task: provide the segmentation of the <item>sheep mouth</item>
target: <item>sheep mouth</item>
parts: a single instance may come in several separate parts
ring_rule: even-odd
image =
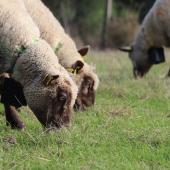
[[[133,73],[135,79],[140,78],[142,78],[145,74],[145,73],[136,69],[135,70],[134,68]]]
[[[151,67],[151,65],[147,65],[149,66],[143,67],[138,66],[140,67],[134,67],[133,70],[133,74],[135,79],[139,78],[143,78],[150,69]]]
[[[57,119],[56,119],[52,117],[51,116],[50,120],[47,121],[46,124],[45,128],[47,129],[51,129],[51,130],[55,129],[59,129],[63,127],[68,127],[70,122],[70,121],[69,117],[62,118],[64,117]]]
[[[59,129],[63,127],[68,127],[70,122],[70,116],[71,110],[72,109],[68,108],[62,112],[55,112],[55,114],[51,113],[50,114],[49,116],[47,112],[47,114],[43,114],[41,111],[41,117],[40,114],[36,114],[36,116],[37,118],[44,128],[51,129]]]
[[[94,105],[95,101],[95,94],[94,85],[94,81],[91,77],[87,76],[85,78],[84,76],[84,81],[82,83],[81,87],[79,91],[78,96],[75,103],[74,108],[76,111],[80,110],[84,111],[85,110],[89,107],[93,105]]]
[[[70,122],[71,110],[72,112],[71,105],[71,93],[70,93],[67,91],[60,90],[58,93],[58,95],[47,104],[48,106],[47,110],[43,109],[45,110],[42,109],[38,111],[34,112],[38,120],[39,120],[43,127],[47,128],[48,129],[59,129],[64,126],[67,128]]]
[[[53,127],[60,128],[63,126],[68,126],[68,125],[70,121],[71,107],[70,108],[71,102],[71,93],[67,92],[69,91],[63,90],[60,89],[56,98],[55,100],[54,98],[51,104],[51,116],[50,120],[51,119],[47,126],[48,127],[49,125]]]
[[[84,111],[89,107],[93,105],[94,105],[95,101],[95,92],[92,92],[91,95],[87,96],[82,96],[77,98],[75,103],[74,106],[75,111]]]
[[[143,64],[139,65],[136,65],[136,63],[133,67],[133,72],[134,78],[143,78],[149,71],[153,65],[154,64],[148,63],[144,63],[146,64],[141,65]]]

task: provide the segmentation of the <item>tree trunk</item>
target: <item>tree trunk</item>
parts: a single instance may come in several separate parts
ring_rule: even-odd
[[[111,19],[112,15],[112,0],[105,0],[104,10],[104,14],[103,25],[101,36],[101,47],[102,49],[106,48],[107,34],[108,21]]]

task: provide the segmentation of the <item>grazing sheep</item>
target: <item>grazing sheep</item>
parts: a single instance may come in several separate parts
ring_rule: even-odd
[[[140,30],[135,40],[132,45],[130,49],[121,48],[121,51],[122,50],[129,53],[129,56],[132,61],[133,65],[133,72],[135,77],[139,76],[141,77],[145,75],[149,70],[153,64],[157,64],[161,63],[165,61],[163,46],[167,46],[167,48],[170,44],[170,24],[169,26],[170,18],[170,14],[169,10],[170,6],[170,1],[168,0],[157,0],[145,18],[143,22]]]
[[[41,1],[42,0],[23,0],[28,11],[32,18],[39,28],[41,33],[41,37],[47,41],[51,46],[54,50],[59,59],[59,63],[65,67],[66,69],[71,71],[77,73],[76,75],[71,75],[78,86],[78,96],[75,105],[76,109],[84,109],[89,106],[93,105],[95,100],[95,92],[98,86],[99,81],[97,76],[94,72],[92,68],[84,61],[83,56],[87,54],[88,50],[88,47],[85,47],[79,50],[77,50],[76,46],[72,39],[65,32],[63,28],[56,18],[55,18],[51,12]]]
[[[0,70],[0,74],[6,72],[10,72],[12,79],[19,83],[23,90],[24,95],[27,103],[36,116],[43,126],[48,127],[60,127],[69,123],[71,111],[77,96],[77,87],[72,80],[65,69],[58,63],[58,60],[50,46],[46,41],[40,39],[40,35],[39,30],[34,23],[27,11],[22,0],[1,0],[0,3]],[[15,118],[13,116],[9,119],[14,119],[9,122],[10,124]],[[6,112],[11,112],[8,108]]]

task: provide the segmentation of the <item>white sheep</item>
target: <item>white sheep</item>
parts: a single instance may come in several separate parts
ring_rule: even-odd
[[[68,123],[70,119],[70,114],[76,98],[77,96],[77,87],[70,77],[65,69],[58,63],[58,59],[48,43],[40,38],[39,30],[28,13],[26,9],[22,0],[0,0],[0,61],[0,74],[4,72],[11,72],[11,75],[14,80],[21,84],[28,105],[41,123],[43,125],[46,127],[50,127],[52,126],[59,127]]]
[[[133,69],[134,75],[135,77],[140,76],[144,76],[149,70],[153,64],[157,64],[161,63],[165,61],[163,46],[169,46],[170,44],[170,24],[169,26],[170,18],[170,14],[169,10],[170,6],[170,1],[168,0],[157,0],[145,18],[143,22],[140,30],[136,37],[136,38],[132,45],[129,49],[123,48],[120,49],[126,52],[129,52],[129,56],[132,61],[133,65]]]
[[[94,104],[95,96],[95,92],[98,86],[99,81],[97,76],[94,72],[92,68],[85,62],[82,56],[86,55],[88,50],[88,47],[83,48],[79,50],[77,50],[75,43],[65,31],[61,25],[51,12],[41,1],[42,0],[23,0],[28,11],[32,18],[39,28],[41,33],[41,37],[47,41],[51,46],[54,50],[59,59],[59,63],[64,66],[67,70],[75,71],[77,74],[72,76],[78,86],[79,90],[77,99],[75,105],[77,109],[84,109],[88,106],[90,106]]]

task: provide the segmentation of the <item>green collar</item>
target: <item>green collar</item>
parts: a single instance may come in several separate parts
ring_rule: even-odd
[[[63,45],[60,41],[54,49],[55,54],[57,54],[62,47],[63,47]]]
[[[27,47],[23,45],[21,45],[21,46],[16,48],[16,51],[17,55],[15,61],[11,64],[11,68],[6,72],[10,73],[13,73],[13,70],[18,59],[18,57],[19,59],[21,55],[26,51]],[[34,44],[38,42],[39,40],[39,38],[33,38],[32,43]]]

